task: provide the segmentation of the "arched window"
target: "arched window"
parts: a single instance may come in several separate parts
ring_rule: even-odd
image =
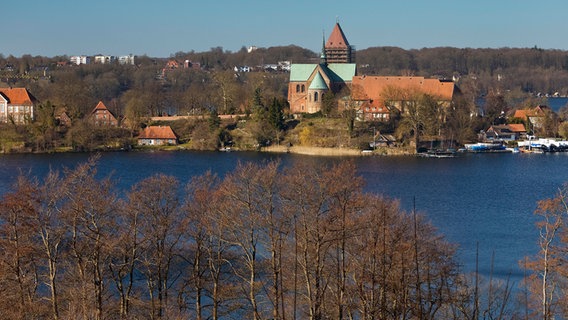
[[[305,86],[303,83],[301,86],[301,92],[305,92]]]
[[[315,92],[314,95],[314,101],[317,102],[318,100],[318,92]]]
[[[300,85],[298,85],[300,84],[296,85],[296,91],[297,93],[300,92]]]
[[[324,93],[322,93],[321,96],[321,100],[324,101]]]

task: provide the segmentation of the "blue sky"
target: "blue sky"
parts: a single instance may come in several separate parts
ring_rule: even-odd
[[[109,55],[146,54],[152,57],[167,57],[179,51],[207,51],[213,47],[221,46],[226,50],[237,51],[244,46],[268,47],[293,44],[316,51],[320,51],[323,31],[328,36],[337,18],[348,39],[358,50],[379,46],[394,46],[406,49],[446,46],[465,48],[537,47],[547,49],[568,49],[568,38],[564,35],[568,28],[568,0],[527,1],[523,0],[404,0],[392,1],[376,0],[322,1],[290,0],[286,1],[248,0],[187,1],[173,0],[152,1],[146,0],[99,0],[86,2],[63,0],[29,0],[25,1],[8,1],[0,7],[2,14],[2,36],[0,40],[0,54],[19,56],[25,54],[49,56],[62,55],[86,55],[105,54]]]

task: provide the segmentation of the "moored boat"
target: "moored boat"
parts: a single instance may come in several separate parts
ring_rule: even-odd
[[[506,146],[499,142],[500,143],[490,142],[487,143],[481,142],[473,144],[465,144],[466,151],[471,152],[502,152],[507,151]]]

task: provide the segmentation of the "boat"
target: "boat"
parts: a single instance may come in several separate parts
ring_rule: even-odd
[[[452,149],[448,149],[444,150],[437,149],[433,150],[432,149],[425,152],[417,153],[417,155],[421,157],[434,158],[452,158],[457,156],[457,154],[456,150]]]
[[[469,144],[465,144],[466,151],[469,152],[506,152],[508,151],[506,147],[506,146],[499,142],[478,142],[480,143]]]
[[[518,142],[518,146],[521,151],[525,153],[533,153],[556,152],[564,152],[568,151],[568,141],[564,140],[549,139],[545,138],[538,139],[531,139]]]
[[[536,153],[541,154],[545,152],[543,149],[539,148],[533,148],[525,149],[527,148],[523,148],[519,150],[523,153]]]

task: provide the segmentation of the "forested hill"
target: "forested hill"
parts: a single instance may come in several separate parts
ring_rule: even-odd
[[[481,95],[492,89],[497,89],[502,92],[521,93],[534,93],[568,95],[568,51],[533,48],[465,49],[446,47],[407,50],[395,47],[374,47],[355,52],[359,75],[408,75],[454,79],[463,92],[473,95]],[[99,100],[119,98],[126,91],[142,84],[146,86],[162,71],[168,60],[175,59],[180,63],[187,60],[199,66],[206,74],[201,73],[202,83],[206,83],[209,78],[218,71],[233,70],[235,66],[245,66],[254,67],[286,61],[293,63],[317,63],[321,57],[319,53],[293,45],[257,49],[250,52],[244,47],[236,52],[226,51],[220,46],[204,52],[178,52],[169,57],[158,58],[145,56],[136,56],[136,67],[113,65],[68,66],[62,67],[63,62],[69,62],[69,56],[46,57],[25,55],[18,57],[0,55],[0,86],[21,86],[30,88],[41,100],[57,101],[53,85],[59,88],[63,79],[69,84],[110,79],[110,89],[98,94],[94,92],[86,104],[92,104]],[[287,77],[283,72],[277,77],[273,77],[274,90],[284,97]],[[100,91],[96,84],[82,87],[96,88],[90,91]],[[49,83],[40,83],[36,80],[50,79]],[[180,86],[180,78],[170,84]],[[190,84],[184,84],[184,88],[190,88]],[[65,103],[73,104],[70,100]],[[63,88],[63,92],[70,92]]]
[[[568,51],[556,50],[546,50],[538,48],[506,48],[494,49],[486,48],[482,49],[441,47],[437,48],[425,48],[418,50],[406,50],[395,47],[372,47],[357,52],[357,62],[360,74],[393,75],[416,75],[451,79],[467,77],[478,80],[478,90],[485,91],[489,88],[499,87],[506,90],[519,90],[526,92],[549,94],[558,93],[564,95],[568,94]]]
[[[477,89],[482,93],[491,88],[499,87],[500,89],[533,93],[553,94],[557,92],[562,95],[568,95],[568,51],[558,50],[548,50],[537,48],[481,48],[477,49],[445,47],[406,50],[398,47],[372,47],[355,52],[359,74],[374,75],[411,75],[452,79],[474,78],[477,83]],[[178,57],[211,65],[217,64],[226,66],[237,65],[247,65],[252,66],[264,63],[274,63],[285,60],[295,63],[317,63],[321,54],[291,45],[281,47],[261,48],[250,53],[243,49],[235,53],[225,52],[220,48],[212,48],[209,52],[195,53],[176,53]]]
[[[477,83],[477,89],[482,93],[491,88],[499,87],[500,89],[533,93],[553,94],[557,92],[562,95],[568,95],[568,51],[533,48],[481,48],[477,49],[445,47],[429,48],[407,50],[396,47],[372,47],[355,52],[359,74],[374,75],[411,75],[452,79],[474,78]],[[265,63],[274,63],[285,60],[295,63],[317,63],[321,54],[291,45],[278,47],[264,48],[248,53],[245,48],[233,53],[224,51],[220,48],[213,48],[207,52],[176,53],[176,57],[187,59],[211,66],[216,64],[224,66],[245,65],[253,66]]]

